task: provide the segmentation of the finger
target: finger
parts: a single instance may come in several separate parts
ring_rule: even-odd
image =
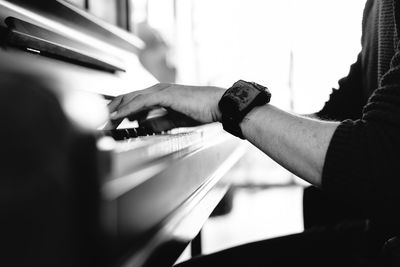
[[[108,105],[108,106],[110,113],[111,113],[117,109],[117,107],[126,105],[127,104],[134,98],[138,95],[153,93],[171,86],[171,84],[163,83],[159,83],[144,89],[135,91],[132,92],[127,94],[121,95],[113,99]]]
[[[111,114],[111,118],[115,120],[116,119],[123,118],[133,114],[136,114],[143,111],[147,109],[149,109],[160,104],[157,99],[157,94],[155,93],[153,94],[141,94],[137,95],[129,102],[123,105],[118,106],[116,110]]]
[[[121,95],[117,97],[111,102],[108,105],[110,113],[113,111],[114,111],[120,106],[122,106],[128,103],[135,97],[139,94],[138,90],[127,94]]]
[[[124,96],[122,95],[116,97],[109,103],[107,104],[109,112],[111,112],[115,111],[115,110],[121,102]]]
[[[130,93],[127,97],[126,95],[118,106],[118,110],[125,108],[125,106],[130,105],[132,101],[143,101],[136,98],[139,96],[141,100],[145,95],[150,95],[155,97],[161,94],[162,90],[172,86],[173,85],[169,84],[160,83],[145,89],[137,91]],[[157,98],[145,98],[143,99],[147,99],[151,102],[148,103],[156,103],[153,101]],[[152,104],[148,104],[150,105],[145,106],[145,108],[151,108],[149,107],[154,105]],[[162,98],[158,98],[156,99],[160,99]],[[159,104],[161,103],[157,103],[157,105]]]

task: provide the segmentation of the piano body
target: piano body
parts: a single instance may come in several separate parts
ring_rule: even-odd
[[[107,24],[61,0],[34,1],[24,0],[0,1],[0,108],[3,117],[0,137],[2,150],[0,198],[1,230],[0,266],[171,266],[188,244],[199,232],[202,226],[229,188],[229,181],[223,177],[241,156],[245,148],[243,143],[223,131],[219,124],[175,128],[167,131],[158,132],[140,125],[106,132],[97,127],[107,119],[106,100],[122,93],[152,85],[157,81],[140,64],[137,54],[144,44],[133,35]]]

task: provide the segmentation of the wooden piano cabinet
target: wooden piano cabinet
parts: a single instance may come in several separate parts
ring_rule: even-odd
[[[3,127],[0,133],[0,139],[2,158],[0,165],[1,176],[0,183],[0,266],[97,266],[101,262],[98,253],[101,249],[99,239],[100,235],[99,206],[99,174],[97,170],[96,141],[92,135],[81,132],[74,128],[64,113],[55,95],[39,81],[31,77],[1,69],[0,82],[0,110],[3,114],[2,119]]]

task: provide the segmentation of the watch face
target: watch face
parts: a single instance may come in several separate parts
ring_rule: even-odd
[[[256,106],[264,105],[270,101],[271,95],[266,87],[257,84],[239,80],[230,88],[225,92],[219,103],[219,107],[222,114],[222,121],[224,129],[234,135],[240,138],[244,139],[239,125],[242,120],[247,113]]]
[[[270,94],[267,88],[253,82],[248,82],[241,80],[234,84],[230,90],[232,90],[232,96],[233,100],[237,103],[237,108],[238,112],[242,112],[249,108],[251,109],[256,105],[261,105],[269,102],[270,98]],[[244,113],[243,118],[245,114]]]
[[[260,92],[260,91],[251,84],[243,81],[238,81],[240,82],[235,83],[232,93],[235,97],[238,104],[238,110],[241,111],[245,110],[248,105],[250,105]]]
[[[271,95],[266,87],[253,83],[246,82],[241,79],[225,92],[219,104],[220,109],[222,114],[227,118],[232,118],[232,121],[240,122],[243,118],[250,110],[256,106],[262,105],[268,103]]]

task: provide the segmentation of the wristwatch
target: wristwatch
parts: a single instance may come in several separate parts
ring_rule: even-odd
[[[239,80],[233,84],[233,86],[226,90],[218,104],[220,110],[222,115],[222,122],[224,130],[242,139],[245,139],[239,125],[248,112],[250,112],[254,107],[263,105],[270,102],[271,94],[268,89],[268,88],[253,82],[248,82],[243,80]]]

